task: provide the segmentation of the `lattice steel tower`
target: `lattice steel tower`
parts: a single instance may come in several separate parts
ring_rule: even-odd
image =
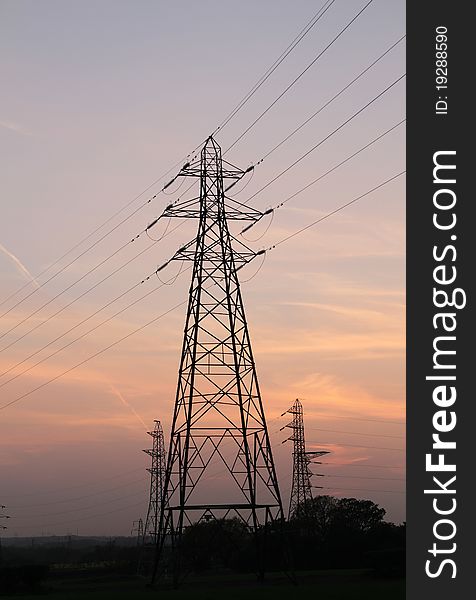
[[[160,421],[154,420],[155,426],[153,431],[147,432],[152,438],[152,448],[144,450],[151,458],[151,467],[147,469],[150,474],[150,490],[148,510],[143,533],[143,541],[144,545],[157,544],[161,499],[163,495],[166,460],[166,455],[163,431],[162,426]]]
[[[164,550],[164,543],[171,541],[176,582],[181,568],[180,550],[184,528],[196,521],[237,517],[260,539],[266,526],[283,518],[282,504],[250,340],[237,271],[259,254],[247,247],[229,231],[229,221],[257,220],[263,214],[229,198],[225,193],[246,173],[223,160],[219,146],[211,136],[201,150],[200,158],[184,165],[179,175],[198,178],[200,182],[200,197],[189,200],[179,200],[165,209],[164,217],[198,218],[198,235],[174,255],[173,260],[191,261],[193,266],[167,463],[163,501],[159,528],[160,534],[157,557],[158,562]],[[219,489],[211,490],[212,480],[206,478],[217,465],[222,470]]]
[[[136,534],[137,544],[138,547],[142,546],[143,541],[144,527],[143,520],[144,519],[140,518],[137,520],[133,521],[131,532],[131,536],[132,535]]]
[[[309,504],[313,497],[312,492],[312,487],[319,487],[312,485],[311,479],[313,475],[322,476],[321,474],[316,474],[311,471],[310,466],[314,459],[330,453],[327,451],[306,451],[304,429],[303,409],[302,404],[299,399],[296,399],[291,408],[282,415],[289,413],[293,415],[292,421],[280,429],[291,428],[293,432],[292,435],[283,442],[292,441],[294,446],[293,449],[293,470],[292,485],[288,515],[288,519],[305,516]]]

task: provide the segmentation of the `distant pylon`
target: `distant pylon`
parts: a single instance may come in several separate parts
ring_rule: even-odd
[[[157,544],[161,500],[163,493],[164,485],[166,456],[163,429],[160,420],[154,420],[155,426],[153,431],[147,432],[152,438],[152,448],[144,450],[151,458],[151,467],[147,469],[150,474],[150,489],[148,510],[143,533],[143,541],[144,545]]]
[[[300,516],[305,516],[306,512],[313,497],[312,492],[312,488],[317,486],[313,486],[311,480],[312,476],[323,476],[320,474],[316,474],[311,471],[310,466],[314,459],[330,453],[327,451],[306,451],[304,429],[303,409],[302,404],[299,399],[296,399],[292,406],[282,416],[288,413],[293,415],[292,421],[280,429],[291,428],[294,433],[282,443],[293,441],[293,469],[292,484],[288,516],[288,520]]]
[[[166,208],[163,217],[198,218],[198,235],[176,253],[172,260],[191,261],[193,266],[167,463],[160,523],[157,562],[163,557],[165,540],[170,540],[175,584],[177,585],[181,569],[181,547],[184,528],[196,522],[236,517],[246,524],[255,537],[259,551],[263,557],[262,535],[273,522],[281,522],[283,518],[282,504],[248,330],[237,271],[258,255],[231,234],[227,221],[257,220],[263,214],[231,199],[225,194],[246,172],[222,160],[221,149],[211,136],[202,149],[198,160],[193,159],[182,168],[179,176],[199,178],[201,196],[188,200],[180,200]],[[213,490],[207,477],[216,465],[221,466],[220,492]],[[262,573],[265,567],[258,557],[259,568]]]
[[[144,530],[143,519],[141,518],[133,522],[132,530],[131,531],[131,535],[132,535],[136,534],[137,538],[137,546],[141,546],[143,542],[144,532]]]
[[[9,519],[10,517],[3,512],[6,507],[5,505],[0,505],[0,518],[5,519]],[[0,537],[0,566],[2,565],[3,559],[3,552],[1,538],[1,534]],[[0,530],[5,530],[8,528],[7,527],[1,524],[0,525]]]

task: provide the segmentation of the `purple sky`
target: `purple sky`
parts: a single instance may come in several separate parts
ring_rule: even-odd
[[[2,213],[0,228],[0,302],[52,262],[186,155],[216,127],[324,3],[305,1],[201,2],[5,0],[0,4],[0,50],[3,86],[0,122]],[[291,473],[290,447],[283,444],[285,418],[278,418],[298,396],[303,399],[309,448],[328,447],[333,451],[322,471],[327,493],[370,498],[385,507],[391,520],[404,521],[404,177],[400,178],[269,253],[258,275],[256,263],[242,271],[243,289],[252,340],[284,501],[288,502]],[[147,483],[146,431],[160,418],[168,435],[174,396],[185,308],[181,307],[116,347],[0,413],[0,503],[9,506],[9,534],[68,533],[128,534],[133,520],[145,515]],[[376,0],[309,71],[226,156],[233,163],[245,168],[263,156],[403,35],[406,26],[403,1]],[[0,341],[0,350],[27,332],[25,338],[0,353],[0,370],[6,371],[142,279],[194,235],[196,223],[187,224],[154,246],[144,235]],[[249,232],[249,244],[256,249],[269,246],[404,169],[404,124],[278,210],[268,231],[266,221]],[[250,202],[259,209],[274,206],[403,119],[405,115],[403,80],[294,168]],[[259,166],[249,184],[236,198],[245,200],[405,72],[405,46],[402,42],[355,84]],[[0,388],[1,405],[20,396],[186,299],[190,275],[182,274],[174,285],[162,288],[61,353]],[[322,19],[216,139],[225,150],[329,42],[366,2],[336,0]],[[69,268],[2,318],[1,335],[103,260],[149,223],[178,192],[172,185],[172,196],[159,196]],[[156,286],[156,281],[141,286],[26,363],[0,378],[0,384]],[[34,327],[149,245],[150,249],[103,284],[33,332]],[[121,216],[128,214],[168,181],[165,177]],[[210,489],[219,498],[222,482],[219,472],[212,474]],[[14,305],[13,299],[0,307],[0,313]],[[178,266],[173,264],[166,273],[172,277]],[[35,288],[33,282],[15,301]]]

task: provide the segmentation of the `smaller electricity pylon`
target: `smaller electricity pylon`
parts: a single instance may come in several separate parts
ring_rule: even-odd
[[[150,474],[150,490],[148,511],[145,523],[143,541],[145,545],[156,545],[158,537],[158,530],[160,515],[161,501],[163,494],[166,460],[166,456],[163,429],[160,420],[154,420],[155,426],[153,431],[148,432],[153,441],[151,450],[150,448],[143,451],[151,457],[151,466],[148,470]]]
[[[288,520],[300,517],[305,517],[311,503],[313,497],[312,492],[312,488],[322,486],[313,486],[311,480],[312,476],[317,476],[322,477],[322,474],[313,473],[310,468],[310,464],[322,464],[313,460],[329,453],[328,451],[306,451],[305,443],[304,428],[303,409],[302,404],[298,398],[292,405],[281,417],[289,413],[293,415],[292,421],[280,429],[288,428],[292,429],[292,435],[282,442],[292,441],[294,446],[293,449],[293,470],[292,485],[288,516]]]
[[[150,482],[149,501],[146,519],[140,534],[140,542],[138,539],[138,545],[140,546],[138,562],[138,573],[146,575],[151,569],[159,535],[160,512],[164,486],[165,464],[166,458],[164,436],[162,426],[160,420],[154,420],[155,426],[153,430],[148,432],[152,439],[152,448],[142,450],[151,457],[151,466],[147,469],[150,474]]]
[[[4,514],[3,510],[4,511],[6,507],[5,505],[0,505],[0,518],[4,519],[8,519],[11,517],[8,515]],[[3,553],[2,549],[1,536],[0,537],[0,566],[2,565],[3,559]],[[5,526],[0,524],[0,530],[5,530],[8,528]]]
[[[140,519],[133,521],[133,523],[131,531],[131,535],[132,535],[136,534],[137,538],[137,546],[141,546],[143,542],[144,528],[143,524],[143,520],[141,517]]]

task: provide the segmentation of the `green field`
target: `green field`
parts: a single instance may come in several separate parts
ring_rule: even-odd
[[[403,600],[405,596],[405,588],[403,579],[386,579],[378,578],[362,570],[336,570],[299,573],[297,586],[280,577],[271,575],[262,585],[249,576],[191,577],[185,581],[179,590],[161,588],[153,589],[147,587],[147,581],[124,577],[115,577],[111,575],[91,575],[49,579],[41,591],[34,595],[0,596],[4,598],[21,598],[25,600],[43,598],[75,600],[142,600],[156,598],[167,600],[269,600],[315,598],[321,600]]]

